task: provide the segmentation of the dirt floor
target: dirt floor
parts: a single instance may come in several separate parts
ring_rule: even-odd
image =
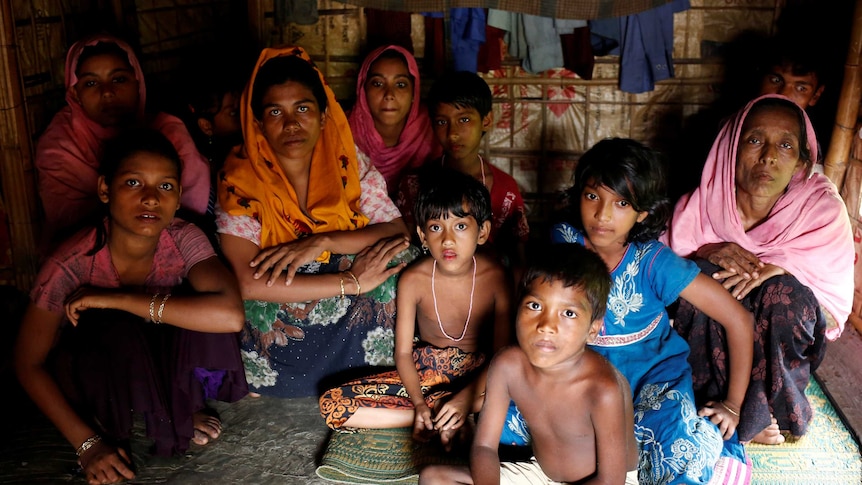
[[[329,432],[320,416],[315,398],[288,399],[246,397],[235,404],[213,403],[223,420],[223,435],[206,446],[194,446],[183,456],[170,459],[152,457],[147,453],[148,443],[143,437],[143,424],[138,427],[132,449],[138,477],[130,483],[143,484],[169,483],[179,485],[206,484],[319,484],[332,483],[316,477],[315,471]],[[73,449],[44,417],[43,418],[16,388],[12,397],[4,391],[7,411],[0,430],[0,484],[32,484],[86,483],[78,471]],[[17,407],[9,411],[10,403]]]

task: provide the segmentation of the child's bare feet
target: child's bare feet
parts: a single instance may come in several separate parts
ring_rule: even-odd
[[[192,442],[198,445],[205,445],[212,440],[216,439],[220,436],[221,430],[221,422],[214,412],[206,410],[202,410],[195,413],[193,417],[194,435]]]
[[[785,442],[785,437],[781,432],[777,424],[777,420],[773,417],[771,420],[771,424],[758,433],[751,441],[755,443],[771,445],[777,445]]]

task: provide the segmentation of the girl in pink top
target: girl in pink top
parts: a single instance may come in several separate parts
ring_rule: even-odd
[[[105,34],[82,39],[69,49],[65,65],[66,107],[56,114],[37,144],[35,163],[38,173],[38,188],[46,218],[43,238],[48,249],[52,247],[56,236],[75,226],[98,207],[97,187],[98,169],[105,141],[117,135],[128,127],[144,125],[160,132],[168,138],[179,153],[183,166],[183,186],[182,207],[195,214],[206,213],[210,190],[209,168],[205,158],[198,152],[188,131],[181,120],[165,113],[145,114],[146,90],[142,69],[131,47],[121,40]]]
[[[127,132],[106,145],[105,162],[97,180],[98,196],[108,213],[100,223],[76,233],[47,258],[36,280],[14,351],[15,371],[24,390],[76,450],[83,473],[90,484],[106,484],[134,478],[129,445],[134,413],[142,415],[156,455],[182,454],[192,442],[203,445],[221,434],[221,421],[206,409],[206,398],[234,402],[248,393],[236,333],[243,327],[244,313],[236,280],[218,258],[203,232],[192,224],[174,218],[182,195],[180,159],[170,142],[157,131]]]

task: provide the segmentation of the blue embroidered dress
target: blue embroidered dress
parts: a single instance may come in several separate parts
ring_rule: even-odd
[[[643,243],[630,243],[619,265],[611,270],[612,284],[603,327],[591,348],[607,358],[628,379],[633,392],[635,431],[639,446],[639,480],[641,484],[691,483],[708,483],[724,445],[720,432],[707,418],[698,417],[694,401],[688,345],[671,327],[666,309],[693,280],[699,272],[697,264],[678,256],[657,240]],[[568,223],[555,225],[551,234],[554,242],[584,244],[584,235]]]

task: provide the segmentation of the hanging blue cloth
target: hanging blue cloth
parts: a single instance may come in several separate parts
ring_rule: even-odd
[[[452,8],[450,12],[450,30],[451,34],[450,41],[452,49],[454,69],[460,71],[468,71],[476,73],[478,66],[478,54],[480,45],[485,42],[486,15],[484,8]]]
[[[591,32],[602,37],[618,41],[620,46],[618,50],[620,57],[620,90],[632,93],[641,93],[654,90],[656,82],[674,77],[673,59],[673,14],[690,8],[690,0],[674,0],[658,7],[636,14],[619,18],[590,21]],[[613,49],[609,54],[616,54],[618,49]]]

